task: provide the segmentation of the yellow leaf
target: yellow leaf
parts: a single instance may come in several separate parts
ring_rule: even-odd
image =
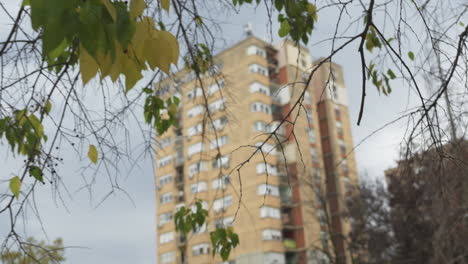
[[[103,3],[111,17],[112,17],[113,21],[116,21],[117,17],[117,14],[115,8],[109,0],[101,0],[102,4]]]
[[[308,3],[307,10],[309,14],[310,15],[311,15],[314,21],[317,21],[318,16],[317,15],[317,8],[314,4]]]
[[[130,4],[130,16],[132,19],[142,15],[143,12],[146,7],[145,1],[143,0],[132,0]]]
[[[19,197],[19,196],[22,183],[21,184],[21,180],[18,176],[14,176],[16,177],[11,178],[9,184],[10,190],[18,201]]]
[[[161,0],[161,7],[167,11],[168,12],[169,12],[170,4],[170,0]]]
[[[102,80],[107,76],[110,74],[111,68],[114,64],[112,64],[111,57],[109,53],[105,54],[101,53],[103,52],[98,52],[97,55],[97,63],[99,66],[99,67],[101,74],[101,80]]]
[[[147,58],[151,68],[158,67],[167,74],[169,74],[170,64],[172,63],[177,64],[179,53],[179,48],[177,40],[172,34],[166,31],[159,31],[154,29],[150,39],[147,40],[145,44],[145,50]]]
[[[136,56],[137,56],[139,60],[143,61],[147,60],[145,56],[145,42],[151,35],[154,29],[155,24],[153,19],[149,17],[144,17],[141,21],[136,23],[136,28],[134,36],[131,43],[134,48]]]
[[[90,80],[97,74],[98,70],[98,65],[94,59],[86,50],[83,46],[80,45],[80,71],[82,76],[83,84],[85,84]]]
[[[89,147],[88,156],[92,163],[96,164],[98,159],[98,154],[97,150],[95,146],[91,144],[90,146],[89,144]]]

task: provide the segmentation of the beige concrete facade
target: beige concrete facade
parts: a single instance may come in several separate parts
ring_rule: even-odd
[[[306,48],[298,48],[286,41],[274,47],[254,37],[249,37],[215,57],[216,69],[203,77],[202,85],[186,70],[179,72],[169,79],[155,85],[161,96],[177,93],[181,100],[179,128],[173,128],[156,139],[158,143],[156,164],[157,202],[157,241],[158,263],[223,263],[218,257],[212,258],[209,234],[224,219],[224,225],[231,225],[240,238],[240,245],[230,253],[230,263],[242,264],[247,263],[321,263],[320,249],[327,246],[322,242],[323,226],[317,212],[325,210],[318,205],[317,190],[329,190],[329,171],[326,167],[327,157],[331,155],[336,166],[341,157],[346,157],[348,172],[335,171],[337,189],[344,190],[346,182],[357,183],[357,176],[353,154],[345,156],[341,154],[341,137],[347,150],[352,150],[352,145],[347,105],[339,104],[342,136],[336,136],[336,122],[333,126],[329,121],[336,117],[335,104],[332,99],[320,100],[316,91],[322,85],[316,79],[304,94],[303,73],[313,66],[310,54]],[[172,217],[179,205],[191,206],[196,200],[202,200],[209,212],[207,228],[197,233],[192,232],[184,240],[176,233]],[[321,103],[325,104],[329,142],[325,141],[321,133],[323,124],[318,112]],[[284,118],[283,124],[262,148],[263,152],[258,151],[257,145],[264,141]],[[332,150],[324,153],[322,144],[330,144]],[[346,231],[350,227],[340,220],[340,224]],[[294,104],[302,96],[301,104]],[[265,161],[269,170],[265,172]]]

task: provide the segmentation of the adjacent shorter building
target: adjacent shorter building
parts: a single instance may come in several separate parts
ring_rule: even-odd
[[[202,78],[202,84],[190,70],[183,70],[155,85],[160,96],[175,95],[181,99],[179,126],[157,137],[158,144],[156,165],[157,201],[157,241],[158,263],[224,263],[217,257],[212,258],[209,232],[219,227],[232,226],[240,238],[240,245],[231,252],[229,264],[260,263],[270,264],[297,263],[329,263],[325,253],[333,247],[339,263],[351,263],[344,239],[350,226],[341,214],[349,187],[358,181],[354,156],[346,91],[341,67],[332,63],[312,60],[309,51],[288,41],[273,46],[255,37],[251,36],[215,56],[215,65]],[[176,232],[173,220],[174,212],[181,206],[191,206],[199,199],[209,212],[207,224],[184,237]],[[309,87],[305,90],[304,77],[321,62]]]

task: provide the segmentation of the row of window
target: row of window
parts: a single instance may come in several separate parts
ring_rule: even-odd
[[[262,112],[270,115],[272,112],[271,105],[261,102],[255,102],[251,104],[251,111],[254,112]],[[208,105],[208,109],[211,115],[219,111],[221,111],[225,109],[225,102],[224,98],[223,98],[213,102]],[[187,111],[187,117],[189,118],[194,117],[203,113],[204,109],[201,105],[198,105],[193,107]],[[309,119],[309,114],[308,112],[308,117],[310,122],[312,120],[312,116],[311,115]]]
[[[267,184],[262,184],[258,186],[258,195],[264,195],[279,196],[279,187],[273,185]],[[190,185],[190,193],[194,194],[206,191],[208,190],[208,186],[207,182],[203,181],[199,181]],[[212,180],[212,189],[225,189],[230,182],[229,176],[224,176],[219,179]],[[168,196],[172,196],[172,193],[161,195],[160,202],[162,204],[171,202],[173,200]]]
[[[228,120],[226,116],[224,116],[214,120],[213,121],[212,123],[207,125],[209,130],[213,130],[213,128],[218,131],[222,130],[228,122]],[[195,125],[188,128],[187,131],[187,136],[191,137],[202,133],[203,129],[203,123],[201,122]]]
[[[253,64],[249,65],[249,72],[252,73],[258,73],[265,76],[268,76],[268,70],[267,68],[257,64]]]
[[[257,174],[267,174],[275,176],[279,174],[277,166],[267,163],[261,162],[256,165],[256,170]],[[200,161],[195,163],[188,166],[188,174],[190,178],[197,174],[201,172],[208,171],[208,163],[205,161]],[[211,166],[215,169],[219,169],[220,165],[224,168],[228,167],[229,163],[229,156],[223,156],[219,159],[214,159]],[[159,186],[161,187],[172,182],[173,180],[173,175],[171,173],[159,176]],[[213,180],[212,188],[214,189],[221,188],[221,183],[214,183],[214,181],[221,181],[220,179]],[[225,183],[230,183],[229,176],[223,176],[222,180]],[[319,174],[317,171],[315,174]],[[318,169],[314,170],[318,171]]]
[[[282,234],[281,230],[275,229],[264,229],[262,232],[262,239],[265,240],[278,240],[278,241],[282,240]],[[215,221],[215,228],[221,228],[229,226],[232,226],[233,218],[234,217],[228,217],[223,219],[219,219]],[[174,240],[175,234],[174,236],[174,232],[165,232],[167,233],[162,233],[160,236],[160,242],[161,244],[168,243]],[[205,223],[201,226],[200,226],[193,230],[193,234],[198,234],[203,233],[207,231],[207,223]],[[198,245],[194,245],[195,248]]]
[[[223,98],[216,100],[208,105],[208,111],[212,114],[225,109],[225,99]],[[190,118],[203,114],[204,110],[204,107],[201,105],[197,105],[187,110],[187,117]]]
[[[247,49],[247,55],[256,55],[260,56],[264,58],[266,58],[266,51],[263,49],[259,47],[254,45],[250,45]]]
[[[225,87],[225,84],[224,79],[219,79],[221,80],[216,80],[216,82],[208,86],[207,91],[208,96],[210,96],[214,94],[221,89]],[[191,90],[186,93],[186,97],[190,100],[203,95],[203,91],[202,88],[198,87],[195,88]]]

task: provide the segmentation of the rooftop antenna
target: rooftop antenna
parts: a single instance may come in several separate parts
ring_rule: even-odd
[[[253,35],[252,31],[253,31],[252,25],[249,21],[244,27],[244,32],[247,37],[248,37]]]

